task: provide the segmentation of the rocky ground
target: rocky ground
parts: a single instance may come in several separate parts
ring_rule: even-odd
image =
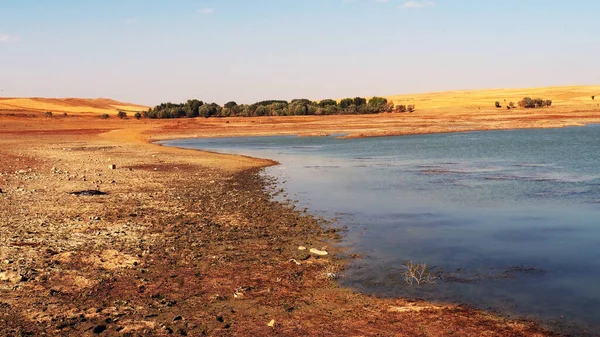
[[[122,130],[110,124],[87,123],[76,128],[56,123],[29,129],[19,128],[17,123],[0,129],[0,328],[1,336],[154,336],[171,335],[258,336],[269,335],[292,336],[551,336],[532,323],[512,321],[459,305],[368,297],[339,287],[335,280],[344,263],[334,245],[338,235],[326,223],[288,205],[271,201],[276,185],[257,174],[266,161],[165,148],[143,142],[160,126],[163,134],[170,132],[162,124]],[[81,191],[98,191],[106,194],[90,193],[72,194]]]

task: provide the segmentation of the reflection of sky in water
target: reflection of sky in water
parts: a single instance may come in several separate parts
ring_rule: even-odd
[[[600,127],[483,132],[344,140],[332,138],[265,137],[169,141],[168,145],[196,148],[275,159],[283,164],[266,169],[266,173],[280,178],[293,199],[318,214],[338,219],[340,225],[350,228],[342,244],[365,256],[348,269],[342,282],[360,290],[394,296],[416,296],[433,299],[472,303],[533,317],[554,318],[564,315],[567,320],[600,330],[595,313],[600,313],[600,226],[600,155],[597,150],[600,139]],[[487,279],[472,283],[440,282],[433,286],[416,289],[404,286],[398,277],[402,263],[407,260],[422,262],[469,277],[476,275],[496,275],[514,266],[531,266],[544,272],[533,274],[516,274],[510,279]]]

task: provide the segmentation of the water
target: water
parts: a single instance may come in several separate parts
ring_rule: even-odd
[[[165,141],[166,145],[241,154],[277,160],[282,164],[269,168],[265,173],[285,179],[284,187],[302,207],[307,207],[314,213],[337,219],[340,226],[347,226],[348,230],[342,244],[363,257],[354,261],[341,279],[342,283],[359,291],[386,296],[404,296],[471,304],[481,308],[557,324],[573,324],[600,334],[600,152],[600,125],[576,128],[495,131],[344,140],[335,138],[265,137]],[[438,277],[435,283],[420,287],[406,285],[402,277],[404,261],[427,263]]]

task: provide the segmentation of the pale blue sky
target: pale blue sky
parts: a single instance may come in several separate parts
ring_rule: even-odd
[[[0,0],[0,96],[87,97],[105,97],[151,105],[166,101],[180,102],[192,97],[223,104],[229,100],[248,103],[264,99],[282,99],[385,95],[459,89],[595,84],[600,84],[600,1],[510,0],[386,0],[124,0],[52,0]]]

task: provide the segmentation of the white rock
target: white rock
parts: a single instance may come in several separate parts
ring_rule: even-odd
[[[325,256],[329,253],[323,250],[319,250],[315,248],[311,248],[310,251],[310,253],[321,256]]]
[[[299,246],[298,249],[299,250],[303,251],[307,249],[307,248],[303,246]]]

